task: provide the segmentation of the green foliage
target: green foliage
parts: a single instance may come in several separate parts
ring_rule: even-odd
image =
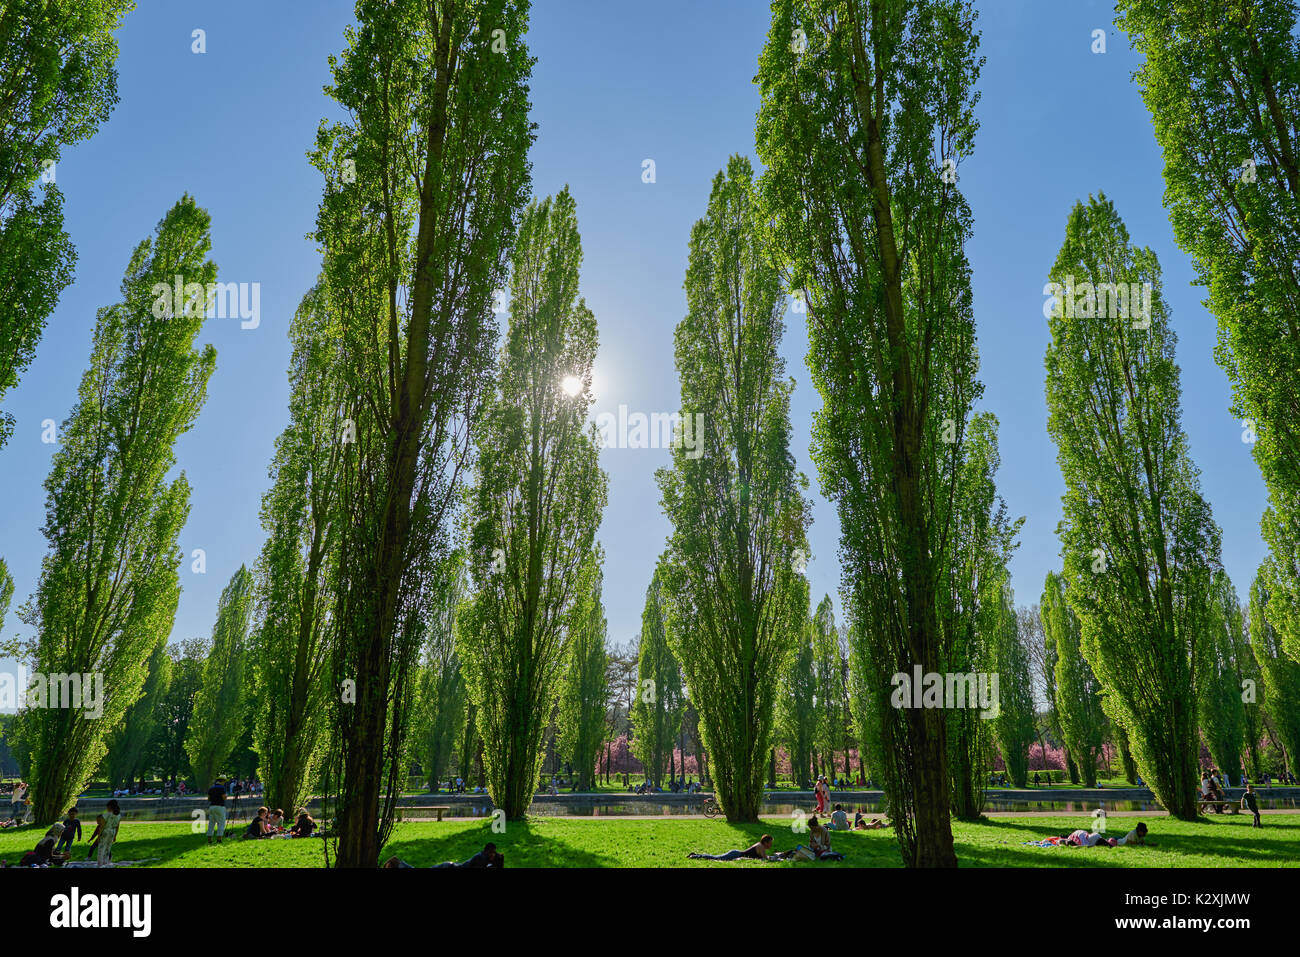
[[[192,343],[203,322],[202,310],[185,305],[155,317],[155,283],[171,288],[176,276],[205,286],[216,279],[216,267],[208,258],[211,218],[186,195],[161,220],[154,236],[135,248],[121,285],[122,302],[98,311],[89,368],[82,378],[75,407],[60,429],[61,442],[45,484],[47,501],[44,530],[49,546],[27,622],[39,631],[31,651],[38,671],[46,674],[99,673],[106,698],[101,718],[85,719],[82,710],[66,708],[32,709],[24,723],[32,749],[35,815],[38,823],[52,822],[82,788],[103,757],[107,736],[139,696],[152,650],[170,634],[179,595],[177,537],[188,512],[189,488],[183,473],[170,481],[176,439],[191,427],[203,403],[217,356],[210,345],[198,351]]]
[[[148,661],[146,679],[139,698],[127,711],[121,726],[110,735],[104,765],[108,782],[113,789],[126,786],[135,778],[143,776],[155,769],[154,758],[147,747],[158,726],[160,705],[171,683],[172,663],[166,644],[161,641],[154,649]]]
[[[423,656],[416,690],[413,723],[414,755],[424,770],[429,787],[436,791],[451,764],[457,741],[466,719],[466,690],[460,663],[458,630],[461,621],[459,613],[465,601],[466,577],[463,552],[457,550],[448,558],[445,569],[438,579],[439,584],[426,627]]]
[[[986,593],[984,600],[989,610],[994,671],[999,677],[999,697],[997,717],[991,720],[994,736],[1013,786],[1024,789],[1028,782],[1028,751],[1035,737],[1036,713],[1034,703],[1029,652],[1019,632],[1016,611],[1013,603],[1008,574],[1004,572],[1000,581],[995,577],[985,585]]]
[[[1195,677],[1205,656],[1204,625],[1211,574],[1219,565],[1219,532],[1203,498],[1181,426],[1179,374],[1174,359],[1175,337],[1160,293],[1160,266],[1152,250],[1130,246],[1127,232],[1112,204],[1103,196],[1076,204],[1069,217],[1064,244],[1050,275],[1057,291],[1050,323],[1052,339],[1046,357],[1049,422],[1066,486],[1060,528],[1067,599],[1080,618],[1082,651],[1105,690],[1108,714],[1131,733],[1137,765],[1164,808],[1188,820],[1196,816],[1197,744]],[[1132,295],[1126,311],[1111,293],[1120,287],[1147,291]]]
[[[1266,561],[1252,583],[1248,611],[1251,649],[1260,671],[1262,681],[1263,707],[1275,734],[1285,750],[1291,767],[1296,768],[1300,759],[1300,697],[1300,664],[1285,653],[1280,632],[1272,623],[1271,604],[1274,598],[1271,561]]]
[[[802,788],[811,788],[814,746],[818,717],[816,705],[817,683],[814,666],[813,628],[811,618],[806,614],[793,617],[789,624],[791,650],[786,667],[781,674],[776,703],[776,737],[785,747],[790,757],[795,784]]]
[[[1300,424],[1294,411],[1300,404],[1300,336],[1295,321],[1300,295],[1300,107],[1300,41],[1295,0],[1253,0],[1249,3],[1201,4],[1160,0],[1121,0],[1117,22],[1145,60],[1136,74],[1164,158],[1165,198],[1177,243],[1193,258],[1200,282],[1208,288],[1207,306],[1218,319],[1220,334],[1216,354],[1233,387],[1233,414],[1242,419],[1243,435],[1255,435],[1254,454],[1269,491],[1275,520],[1264,522],[1264,537],[1276,553],[1292,551],[1300,518]],[[1285,587],[1295,590],[1295,567],[1284,563],[1277,569],[1292,580]],[[1300,644],[1290,654],[1300,661]]]
[[[945,587],[939,595],[939,618],[948,651],[943,670],[954,675],[1002,672],[999,656],[1008,657],[1002,665],[1018,664],[1018,650],[1006,648],[1008,640],[1017,634],[1014,624],[1007,621],[1005,591],[1010,586],[1006,566],[1016,546],[1016,537],[1024,518],[1012,521],[996,491],[995,476],[1000,464],[997,418],[988,412],[973,415],[968,424],[953,498],[950,559],[945,568]],[[970,705],[949,712],[947,726],[953,814],[960,820],[976,820],[982,813],[996,729],[1009,739],[1019,736],[1023,712],[1010,709],[1000,721],[989,720],[982,711]],[[999,694],[1009,703],[1021,703],[1017,672],[1000,675]],[[1016,756],[1007,765],[1010,770],[1022,762]]]
[[[338,321],[341,377],[356,438],[345,449],[337,491],[340,513],[335,645],[330,667],[338,690],[353,681],[356,695],[345,706],[337,693],[331,711],[341,770],[338,865],[372,868],[392,822],[392,802],[406,775],[407,708],[419,653],[418,609],[438,586],[433,579],[451,547],[451,528],[472,450],[468,424],[476,422],[491,381],[489,371],[497,330],[492,311],[494,291],[504,283],[507,252],[529,191],[528,150],[533,139],[527,85],[533,62],[526,45],[528,0],[475,0],[432,4],[422,0],[360,0],[343,56],[331,59],[332,82],[327,90],[347,119],[321,125],[312,161],[326,177],[315,236],[323,251],[328,310]]]
[[[660,571],[657,567],[646,594],[637,662],[637,681],[631,715],[634,736],[630,743],[631,751],[643,764],[647,780],[654,786],[663,786],[677,736],[680,730],[685,706],[681,671],[669,645],[665,617],[666,600]]]
[[[601,598],[603,551],[597,546],[587,553],[568,626],[569,634],[565,644],[566,663],[559,696],[559,745],[570,759],[580,790],[591,790],[595,785],[597,756],[605,738],[606,708],[608,693],[607,623]]]
[[[0,6],[0,191],[0,299],[6,306],[0,325],[0,401],[15,384],[33,357],[47,318],[73,275],[76,253],[63,227],[62,196],[55,184],[61,148],[91,137],[117,103],[115,63],[118,49],[113,33],[127,12],[135,8],[133,0],[9,0]],[[13,416],[0,411],[0,449],[13,429]],[[37,199],[37,179],[43,182],[43,198]]]
[[[591,368],[597,349],[597,321],[578,292],[582,251],[574,200],[566,188],[555,197],[530,204],[523,216],[512,258],[510,323],[500,360],[498,394],[485,410],[477,433],[477,481],[468,511],[472,530],[470,573],[476,595],[464,633],[462,660],[482,739],[489,794],[510,820],[524,817],[538,782],[544,733],[556,703],[574,606],[583,600],[583,572],[607,497],[607,479],[599,465],[598,434],[585,426],[590,403]],[[565,380],[579,383],[575,395],[565,392]]]
[[[1083,654],[1081,624],[1067,598],[1065,577],[1050,571],[1046,578],[1041,603],[1043,628],[1048,641],[1055,652],[1054,677],[1056,712],[1065,744],[1089,788],[1097,786],[1097,765],[1102,753],[1106,721],[1101,687]]]
[[[675,359],[681,386],[681,429],[691,428],[693,443],[674,442],[672,467],[657,472],[664,510],[674,528],[660,570],[668,601],[668,639],[698,713],[719,800],[730,821],[756,821],[771,747],[776,690],[789,653],[791,625],[806,616],[806,587],[799,587],[796,557],[807,555],[808,508],[789,448],[789,402],[794,383],[783,379],[784,365],[779,353],[784,305],[779,277],[761,241],[751,163],[735,155],[713,180],[706,216],[692,227],[685,286],[688,312],[675,332]]]
[[[290,423],[278,439],[270,471],[272,485],[263,498],[261,517],[267,538],[256,565],[255,621],[250,646],[258,664],[253,673],[253,739],[269,804],[290,810],[302,805],[320,757],[319,745],[327,714],[325,697],[329,690],[328,655],[336,630],[330,614],[336,600],[339,472],[345,443],[351,439],[345,419],[345,399],[339,376],[338,328],[329,310],[330,297],[321,284],[306,294],[291,323],[289,335],[293,348],[290,370]]]
[[[1203,667],[1197,676],[1196,687],[1200,725],[1214,764],[1235,783],[1241,774],[1246,718],[1237,659],[1243,645],[1242,635],[1245,625],[1235,590],[1225,572],[1217,571],[1213,576],[1204,636],[1205,652]]]
[[[851,656],[865,671],[858,680],[877,710],[883,763],[879,771],[890,794],[902,856],[909,865],[955,866],[949,818],[946,718],[943,708],[889,709],[889,677],[919,664],[926,673],[939,672],[948,650],[936,607],[948,553],[949,509],[969,411],[979,392],[969,269],[963,250],[972,230],[970,209],[955,184],[957,162],[972,151],[975,130],[973,86],[981,67],[973,7],[962,0],[914,0],[886,3],[834,0],[776,0],[757,79],[762,98],[757,127],[758,152],[767,169],[761,186],[766,221],[808,313],[810,371],[824,401],[813,422],[813,450],[824,494],[839,508],[846,606],[863,646]]]
[[[253,601],[254,582],[251,573],[241,564],[221,594],[210,647],[203,669],[202,679],[196,694],[185,746],[197,787],[201,789],[208,787],[230,758],[246,727],[246,712],[252,692],[249,635]]]
[[[189,762],[184,747],[193,711],[195,697],[202,681],[203,667],[207,651],[205,643],[199,639],[190,639],[179,643],[167,645],[166,652],[170,661],[170,682],[160,696],[156,708],[155,730],[146,747],[145,761],[168,779],[185,777]]]

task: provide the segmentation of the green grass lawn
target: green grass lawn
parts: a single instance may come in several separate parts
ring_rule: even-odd
[[[642,820],[541,818],[507,825],[503,834],[493,834],[486,819],[398,824],[384,855],[394,854],[417,866],[466,858],[490,839],[500,847],[510,867],[764,867],[768,866],[899,867],[895,838],[890,831],[835,833],[834,846],[848,858],[842,863],[767,864],[754,861],[727,863],[686,860],[688,851],[720,852],[750,844],[765,832],[773,834],[778,851],[807,841],[807,835],[791,832],[789,819],[772,819],[757,825],[736,825],[700,819]],[[1119,837],[1142,819],[1148,823],[1155,846],[1113,848],[1036,848],[1021,843],[1091,825],[1085,816],[992,819],[978,824],[954,823],[958,858],[962,866],[1071,867],[1259,867],[1296,866],[1300,859],[1300,814],[1264,815],[1264,829],[1251,829],[1248,816],[1207,819],[1199,823],[1183,823],[1168,818],[1111,816],[1108,833]],[[325,863],[320,839],[247,841],[231,836],[222,845],[207,846],[204,836],[191,834],[189,823],[125,821],[114,853],[117,860],[157,858],[152,867],[319,867]],[[29,828],[0,832],[0,856],[14,864],[38,839],[42,830]],[[84,857],[86,845],[83,840],[75,857]]]

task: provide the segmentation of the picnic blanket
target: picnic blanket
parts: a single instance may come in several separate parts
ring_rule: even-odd
[[[154,862],[162,859],[160,858],[149,858],[124,861],[114,861],[107,865],[110,867],[124,867]],[[68,861],[61,866],[64,868],[96,868],[98,864],[94,861]]]
[[[1032,841],[1022,842],[1024,846],[1047,847],[1057,847],[1067,845],[1069,843],[1065,838],[1059,837],[1051,837],[1038,841]]]

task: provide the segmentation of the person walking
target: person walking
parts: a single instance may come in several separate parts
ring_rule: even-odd
[[[1248,809],[1252,812],[1254,820],[1252,826],[1254,828],[1262,827],[1261,817],[1259,811],[1257,797],[1252,784],[1247,784],[1241,800],[1241,805],[1243,809]]]
[[[225,778],[218,777],[214,782],[208,793],[207,841],[210,846],[212,842],[215,827],[217,843],[222,843],[226,824],[226,810],[225,803],[226,799]]]

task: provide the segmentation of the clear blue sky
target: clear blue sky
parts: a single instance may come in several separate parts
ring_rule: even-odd
[[[113,303],[131,249],[186,190],[213,214],[213,257],[223,281],[261,283],[261,326],[243,331],[234,320],[209,320],[202,335],[219,353],[202,417],[176,450],[194,491],[180,547],[207,551],[206,575],[181,567],[182,594],[172,639],[209,636],[220,591],[240,563],[254,563],[263,539],[257,514],[275,438],[287,422],[287,322],[318,271],[318,256],[304,236],[313,226],[321,180],[304,155],[332,104],[323,94],[328,54],[341,52],[351,0],[142,0],[120,31],[120,105],[95,138],[66,152],[57,173],[79,262],[29,370],[5,404],[17,419],[16,433],[0,455],[0,548],[16,578],[15,607],[32,594],[43,553],[43,485],[54,446],[40,443],[40,421],[65,419],[87,360],[96,308]],[[1130,77],[1138,62],[1111,21],[1110,5],[1096,0],[982,0],[983,68],[976,152],[959,173],[976,219],[971,261],[986,407],[1001,419],[1000,490],[1014,514],[1028,516],[1012,568],[1018,603],[1037,602],[1045,573],[1059,564],[1056,532],[1062,483],[1046,425],[1043,358],[1048,337],[1042,290],[1073,202],[1101,189],[1114,201],[1134,240],[1158,252],[1178,340],[1185,427],[1223,538],[1225,564],[1243,596],[1265,550],[1257,528],[1266,493],[1229,405],[1229,384],[1211,356],[1216,330],[1162,209],[1161,163],[1145,108]],[[631,411],[669,412],[680,405],[671,336],[686,307],[682,287],[690,225],[703,214],[712,177],[734,151],[753,156],[757,91],[752,81],[770,15],[762,0],[662,0],[653,4],[596,0],[536,0],[528,40],[538,62],[532,84],[535,192],[543,196],[571,184],[585,247],[582,289],[601,326],[593,414],[627,405]],[[638,631],[646,586],[668,530],[652,474],[669,460],[665,450],[607,449],[601,454],[611,487],[601,535],[607,554],[605,589],[611,640],[623,643]],[[814,599],[838,591],[838,521],[821,492],[807,449],[811,412],[821,403],[808,379],[803,317],[790,314],[784,350],[797,387],[792,407],[796,459],[810,478],[816,505],[809,570]],[[207,30],[207,54],[190,53],[193,29]],[[1093,55],[1091,32],[1106,29],[1108,52]],[[645,158],[656,160],[657,183],[641,182]],[[5,633],[31,636],[10,612]]]

